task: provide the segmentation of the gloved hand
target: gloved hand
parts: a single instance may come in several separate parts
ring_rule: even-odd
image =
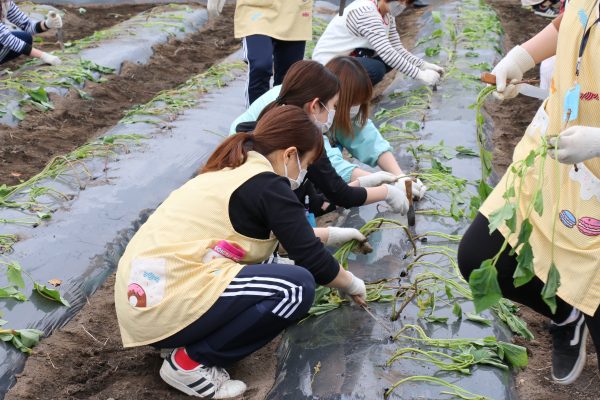
[[[440,79],[440,74],[437,72],[433,70],[419,70],[416,79],[422,82],[427,85],[432,86],[436,84],[437,84]]]
[[[432,63],[424,62],[422,66],[421,65],[421,70],[431,70],[436,72],[441,75],[443,75],[445,71],[444,70],[442,67]]]
[[[357,178],[358,182],[361,187],[374,187],[379,186],[385,183],[395,183],[399,178],[395,175],[385,171],[379,171],[377,172],[363,176]]]
[[[408,211],[409,207],[409,202],[405,190],[398,187],[387,184],[384,184],[388,190],[385,200],[388,204],[392,208],[394,212],[400,213],[402,215],[406,215]]]
[[[357,240],[360,242],[366,241],[366,237],[358,230],[353,228],[332,227],[328,227],[328,238],[326,244],[328,246],[340,246],[347,242],[351,240]]]
[[[417,200],[421,200],[426,192],[427,188],[420,179],[415,180],[417,181],[413,181],[412,186],[413,199]],[[405,181],[413,179],[409,177],[405,177],[400,179],[395,185],[406,193]]]
[[[563,131],[558,137],[554,137],[549,140],[549,144],[555,148],[548,151],[549,155],[561,163],[568,164],[576,164],[596,157],[600,157],[600,128],[584,126],[572,126]]]
[[[492,71],[492,74],[496,76],[496,90],[494,93],[494,97],[499,100],[509,99],[517,96],[519,92],[517,85],[512,84],[506,85],[507,80],[513,82],[522,80],[525,72],[535,67],[535,62],[531,55],[522,47],[517,45],[498,63]]]
[[[44,63],[52,65],[61,65],[62,62],[60,58],[51,54],[44,52],[42,52],[42,54],[40,58]]]
[[[350,284],[345,288],[339,289],[342,295],[353,296],[358,296],[362,302],[362,303],[366,303],[366,297],[367,297],[365,284],[363,280],[355,276],[349,271],[346,272],[352,276],[352,280]],[[359,303],[361,302],[356,302]]]
[[[214,18],[220,15],[222,11],[224,4],[225,4],[225,0],[208,0],[207,3],[207,9],[209,16],[209,18]]]
[[[63,25],[61,16],[56,12],[54,11],[50,11],[47,16],[46,20],[44,22],[47,28],[49,29],[53,29],[62,28]]]

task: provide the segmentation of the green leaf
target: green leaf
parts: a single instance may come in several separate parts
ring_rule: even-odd
[[[557,305],[556,304],[556,294],[557,290],[560,285],[560,274],[554,263],[552,261],[548,274],[546,283],[542,290],[542,297],[544,301],[550,308],[553,314],[555,313]]]
[[[455,150],[458,154],[466,156],[478,157],[480,155],[473,150],[463,146],[460,146],[460,145],[455,147]]]
[[[533,227],[528,218],[527,218],[521,223],[521,228],[519,232],[518,241],[515,247],[517,248],[522,244],[529,242],[529,239],[533,230]]]
[[[33,100],[39,103],[49,103],[49,100],[48,95],[45,89],[41,87],[40,87],[36,89],[31,89],[27,91],[27,93],[32,99]]]
[[[455,302],[453,307],[453,311],[452,311],[455,316],[459,318],[457,319],[462,319],[462,309],[461,305],[457,302]]]
[[[14,117],[20,121],[24,120],[26,115],[22,110],[18,109],[15,110],[13,110],[11,114],[12,114],[13,118]]]
[[[448,173],[448,174],[452,172],[452,169],[453,168],[444,166],[440,161],[434,158],[433,157],[431,161],[432,167],[430,167],[434,170],[444,173]]]
[[[21,329],[16,331],[20,338],[20,340],[25,347],[30,348],[34,347],[35,345],[39,344],[40,338],[45,332],[35,329]]]
[[[409,131],[414,132],[419,131],[421,128],[421,124],[415,121],[406,121],[404,125],[404,129]]]
[[[441,21],[441,15],[439,11],[432,11],[432,16],[434,23],[440,23]]]
[[[430,315],[424,318],[427,322],[434,323],[447,323],[448,319],[448,317],[439,317]]]
[[[425,55],[428,57],[433,57],[439,55],[441,51],[441,47],[438,43],[437,45],[433,47],[429,47],[425,49]]]
[[[42,220],[49,219],[51,218],[51,214],[42,212],[38,212],[35,214],[39,217],[38,218]]]
[[[68,307],[71,307],[68,301],[62,297],[59,291],[55,289],[51,289],[46,287],[46,285],[42,285],[37,282],[34,282],[34,287],[37,293],[42,296],[50,300],[58,302]]]
[[[508,220],[512,218],[515,213],[515,209],[513,205],[509,203],[505,203],[502,207],[496,210],[490,214],[489,219],[489,229],[490,235],[498,229],[502,225]]]
[[[511,198],[515,197],[515,191],[514,187],[510,187],[503,195],[503,199],[504,197],[507,201],[508,200]]]
[[[467,320],[478,323],[488,326],[492,326],[492,321],[481,316],[477,314],[470,313],[466,313],[466,316]]]
[[[515,271],[513,275],[514,283],[514,287],[519,287],[529,282],[535,275],[533,263],[534,258],[532,248],[529,242],[525,242],[519,251],[519,253],[516,258],[517,260],[517,266]]]
[[[11,298],[20,301],[26,301],[27,297],[16,288],[13,286],[9,286],[5,287],[1,287],[0,290],[0,298]]]
[[[544,207],[543,202],[543,194],[541,188],[536,192],[536,193],[534,197],[534,209],[540,217],[541,215],[542,217]]]
[[[502,354],[502,358],[511,366],[517,368],[525,368],[528,364],[528,359],[527,352],[526,348],[521,346],[510,343],[502,342],[498,342],[497,345]]]
[[[476,52],[470,51],[466,53],[465,56],[469,58],[475,58],[480,56],[480,54]]]
[[[483,180],[479,180],[478,185],[478,194],[482,202],[490,195],[493,190],[493,189],[488,183]]]
[[[529,167],[533,166],[536,157],[536,153],[535,150],[531,150],[527,157],[526,157],[524,161],[526,166]]]
[[[469,285],[471,289],[476,312],[479,313],[489,308],[498,302],[502,297],[501,290],[497,280],[497,271],[490,258],[487,260],[483,261],[480,267],[472,272],[469,279]]]
[[[10,262],[7,266],[7,270],[6,275],[9,282],[18,287],[22,288],[26,287],[22,275],[22,269],[20,265],[16,262]]]

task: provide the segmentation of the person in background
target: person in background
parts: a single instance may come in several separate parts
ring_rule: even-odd
[[[36,21],[30,18],[22,12],[13,0],[2,0],[0,3],[0,64],[14,59],[22,55],[38,58],[47,64],[54,65],[59,65],[61,62],[60,58],[45,52],[39,50],[33,47],[33,35],[41,33],[48,30],[62,27],[62,19],[58,14],[43,21]],[[8,21],[23,31],[11,31],[3,22]]]
[[[115,303],[122,341],[125,347],[149,345],[159,348],[175,348],[160,367],[160,375],[166,383],[191,396],[220,399],[241,396],[247,387],[243,382],[231,379],[224,368],[266,345],[284,329],[306,315],[313,302],[316,284],[336,288],[360,305],[365,305],[366,289],[363,281],[342,268],[314,234],[292,189],[304,176],[309,165],[319,158],[323,150],[322,135],[304,110],[294,106],[282,106],[266,114],[258,123],[253,133],[240,133],[228,138],[215,150],[197,176],[172,193],[138,230],[129,243],[118,265],[115,287]],[[279,241],[298,265],[261,263],[273,253]],[[239,250],[239,257],[205,257],[224,241]]]
[[[396,26],[395,19],[412,0],[356,0],[344,9],[342,16],[336,15],[329,24],[315,46],[312,59],[326,65],[334,57],[342,55],[356,57],[367,71],[372,84],[376,84],[382,80],[386,72],[395,69],[427,85],[436,85],[444,71],[442,67],[425,61],[406,50],[402,44]]]
[[[548,18],[554,18],[558,16],[560,12],[559,10],[562,4],[561,0],[521,0],[522,6],[526,8],[530,8],[536,15]]]
[[[269,1],[237,0],[234,21],[234,37],[242,39],[244,56],[248,66],[248,81],[246,91],[246,101],[248,106],[270,89],[270,81],[272,76],[274,85],[280,85],[289,67],[295,62],[303,59],[306,41],[312,39],[312,16],[313,0],[275,0]],[[223,0],[208,0],[208,8],[213,13],[218,13],[222,7]]]
[[[498,80],[497,90],[505,98],[507,91],[515,91],[515,85],[506,85],[506,81],[521,80],[524,74],[541,61],[556,54],[556,66],[550,87],[550,95],[544,102],[514,151],[513,163],[484,203],[460,243],[458,254],[459,268],[467,279],[477,272],[483,261],[496,257],[497,280],[503,296],[520,303],[551,319],[552,351],[551,377],[554,382],[566,385],[576,381],[586,364],[586,341],[590,334],[600,360],[600,229],[600,116],[598,103],[600,90],[600,32],[597,22],[600,15],[599,1],[571,0],[564,13],[531,39],[511,50],[492,70]],[[549,158],[536,157],[518,185],[519,191],[511,205],[514,209],[513,225],[524,229],[517,235],[512,233],[505,222],[491,232],[489,226],[492,214],[505,205],[506,194],[516,177],[513,168],[528,159],[531,152],[542,148],[546,142]],[[542,299],[542,291],[551,271],[560,276],[554,310]],[[543,209],[530,210],[538,191],[542,197]],[[530,272],[534,275],[530,280],[516,283]],[[527,235],[526,243],[519,242]],[[529,224],[523,222],[527,217]]]
[[[308,193],[310,200],[310,210],[319,216],[339,206],[349,208],[384,200],[389,204],[395,212],[406,213],[408,209],[404,180],[408,179],[398,165],[391,151],[391,147],[372,124],[366,130],[360,127],[368,121],[369,105],[372,87],[362,66],[350,57],[340,57],[333,60],[325,67],[314,61],[303,60],[294,64],[286,76],[282,86],[276,86],[260,98],[231,124],[230,134],[240,131],[252,130],[255,122],[265,111],[284,104],[290,104],[302,107],[310,115],[314,122],[324,134],[326,155],[311,166],[308,171],[307,180],[295,193],[302,202]],[[340,148],[331,144],[329,135],[335,128],[336,121],[344,116],[345,127],[340,127],[340,133],[349,128],[345,142],[352,154],[374,165],[379,162],[379,166],[389,170],[372,173],[361,169],[343,158]],[[417,198],[421,198],[426,189],[420,181],[416,181],[414,193]],[[354,113],[351,117],[350,109],[354,103]],[[319,196],[315,188],[325,196]]]

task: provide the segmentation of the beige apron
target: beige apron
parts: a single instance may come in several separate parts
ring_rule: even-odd
[[[312,14],[313,0],[237,0],[234,22],[234,34],[237,39],[256,34],[265,35],[276,39],[288,41],[308,41],[312,40]]]

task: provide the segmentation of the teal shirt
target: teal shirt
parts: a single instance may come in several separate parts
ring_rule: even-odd
[[[328,138],[324,134],[324,145],[327,155],[336,171],[346,182],[350,182],[353,170],[359,166],[343,158],[342,150],[345,148],[353,157],[365,164],[376,167],[378,158],[384,153],[393,149],[388,141],[384,139],[370,119],[369,119],[364,127],[354,126],[354,138],[346,137],[337,133],[335,136],[341,147],[335,146],[331,146]],[[233,122],[230,128],[230,135],[236,133],[235,129],[237,125],[243,122],[256,121],[262,110],[277,98],[281,90],[281,86],[275,86],[252,103],[250,107]]]

